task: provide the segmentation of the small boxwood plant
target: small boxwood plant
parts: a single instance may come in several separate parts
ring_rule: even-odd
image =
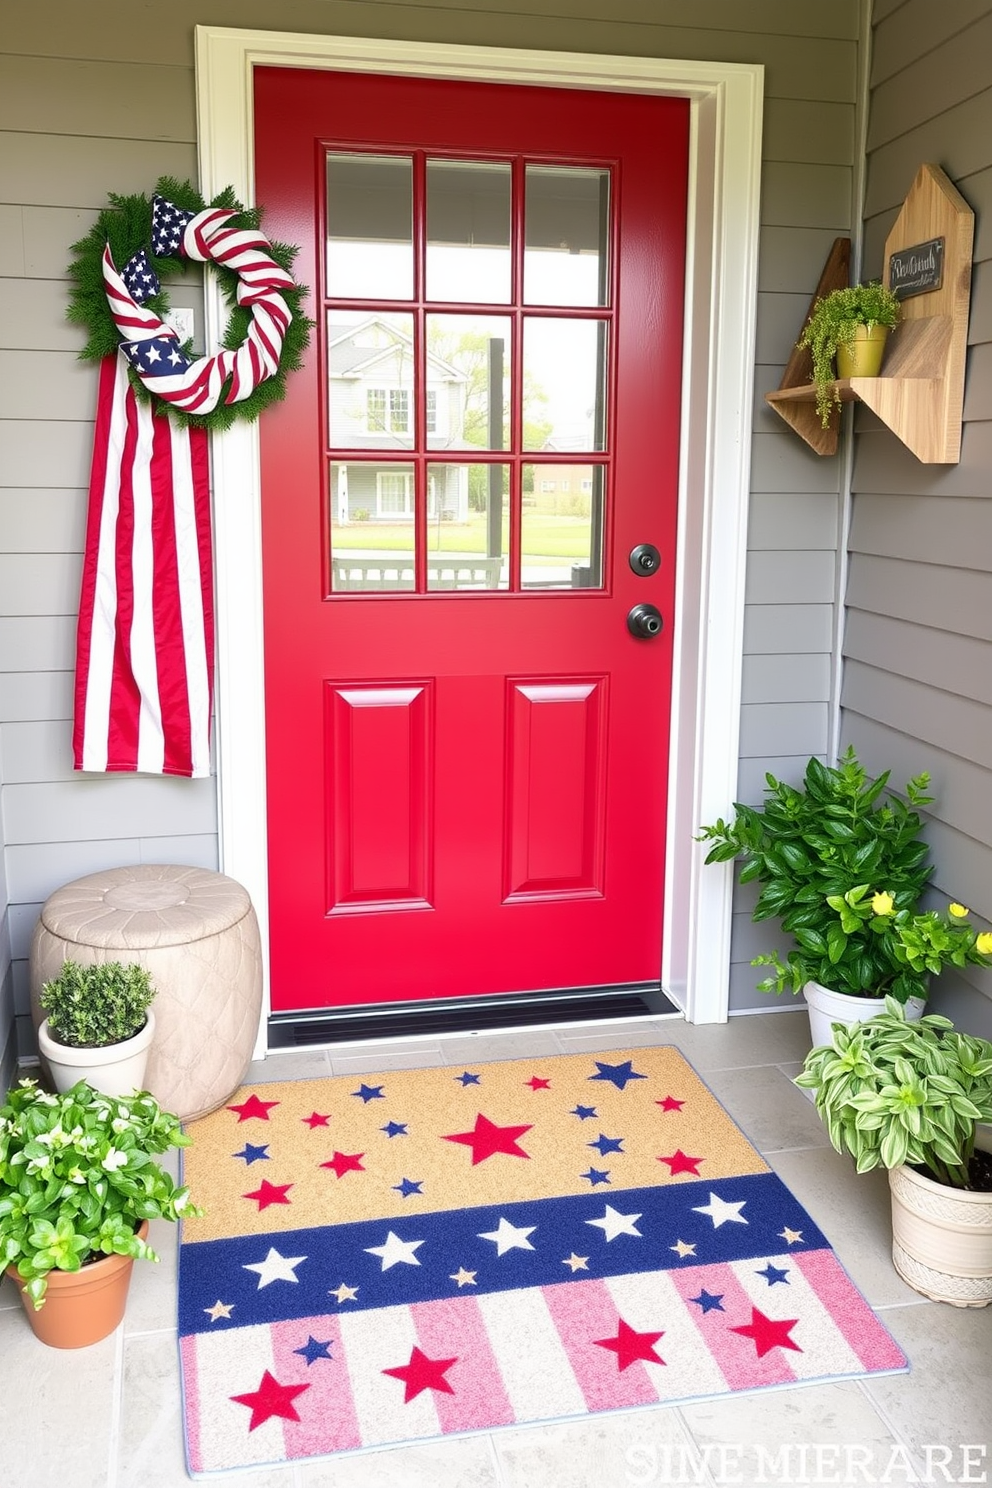
[[[56,977],[45,983],[40,994],[41,1007],[47,1012],[50,1034],[56,1041],[72,1047],[97,1048],[119,1043],[134,1036],[145,1025],[148,1009],[155,995],[148,971],[136,963],[109,962],[85,967],[67,959]]]

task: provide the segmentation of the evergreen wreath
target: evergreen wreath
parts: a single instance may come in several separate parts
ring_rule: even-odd
[[[83,360],[100,361],[115,354],[123,342],[108,301],[102,263],[107,247],[119,269],[143,248],[150,267],[161,280],[186,272],[187,259],[155,255],[151,249],[153,202],[148,196],[109,194],[110,207],[102,210],[88,235],[71,246],[74,257],[67,271],[73,283],[66,319],[86,327],[87,341],[79,355]],[[137,397],[154,405],[155,413],[171,417],[178,423],[219,431],[229,428],[236,420],[255,421],[266,407],[284,397],[287,373],[301,369],[314,322],[302,314],[302,304],[309,292],[306,287],[295,283],[279,290],[291,314],[275,371],[236,403],[223,402],[234,379],[227,378],[218,406],[203,414],[188,413],[163,401],[146,387],[132,366],[128,373]],[[211,207],[236,212],[229,225],[238,230],[260,232],[261,209],[243,207],[229,186],[207,203],[190,183],[163,176],[156,184],[155,192],[186,213],[200,213]],[[238,303],[239,274],[221,262],[210,261],[231,312],[220,344],[226,350],[237,351],[245,341],[252,322],[252,310]],[[266,248],[280,268],[290,275],[298,246],[269,241]],[[144,301],[142,306],[163,319],[171,307],[164,288]]]

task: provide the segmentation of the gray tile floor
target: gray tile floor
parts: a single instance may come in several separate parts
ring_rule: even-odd
[[[793,1011],[732,1019],[728,1025],[694,1027],[666,1019],[326,1049],[274,1057],[251,1068],[251,1079],[274,1080],[663,1043],[678,1046],[827,1234],[841,1260],[912,1360],[909,1375],[778,1391],[679,1407],[657,1407],[590,1418],[578,1423],[517,1429],[280,1468],[226,1475],[239,1488],[624,1488],[628,1485],[703,1484],[853,1485],[992,1481],[987,1452],[992,1431],[992,1310],[962,1310],[925,1301],[902,1283],[891,1267],[887,1181],[880,1173],[860,1178],[829,1146],[807,1098],[790,1083],[809,1044],[806,1014]],[[61,1353],[36,1343],[9,1283],[0,1285],[0,1379],[4,1396],[0,1437],[0,1488],[180,1488],[188,1481],[183,1462],[174,1310],[176,1249],[174,1227],[157,1223],[154,1239],[162,1264],[135,1266],[126,1322],[116,1335],[85,1351]]]

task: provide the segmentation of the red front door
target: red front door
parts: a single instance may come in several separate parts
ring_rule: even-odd
[[[688,108],[675,99],[263,68],[255,73],[257,193],[269,237],[301,244],[296,273],[311,289],[316,331],[305,371],[290,377],[288,398],[261,420],[272,999],[275,1012],[519,991],[659,982],[675,559]],[[637,605],[654,605],[664,621],[635,636],[627,617]]]

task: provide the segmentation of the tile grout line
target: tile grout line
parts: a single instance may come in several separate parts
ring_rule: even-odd
[[[915,1452],[906,1438],[895,1424],[882,1402],[876,1399],[868,1387],[871,1381],[858,1378],[855,1382],[859,1390],[884,1427],[895,1441],[906,1453],[921,1483],[928,1481],[928,1475],[925,1471],[921,1459],[917,1458]],[[907,1361],[912,1369],[912,1362],[907,1355]]]
[[[111,1417],[109,1427],[107,1488],[117,1488],[123,1408],[124,1376],[125,1324],[121,1323],[117,1330],[114,1355],[114,1387],[112,1391]]]

